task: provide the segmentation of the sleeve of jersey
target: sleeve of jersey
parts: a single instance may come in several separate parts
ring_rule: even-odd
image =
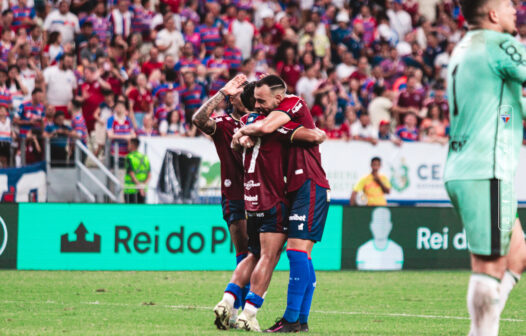
[[[282,102],[274,111],[277,111],[282,112],[288,115],[291,119],[291,121],[294,117],[295,110],[293,110],[294,106],[297,102],[299,105],[300,101],[298,100],[296,101],[288,99],[288,100]]]
[[[364,186],[365,178],[363,178],[359,180],[355,186],[354,185],[353,191],[358,192],[362,191],[364,188]]]
[[[275,132],[275,134],[279,136],[280,141],[291,143],[293,139],[295,131],[298,129],[303,126],[295,122],[289,122],[284,125],[278,128]]]
[[[526,84],[526,50],[523,45],[522,45],[510,35],[496,42],[497,46],[493,44],[488,44],[488,48],[490,46],[494,47],[488,50],[488,54],[492,60],[492,65],[498,74],[504,79],[510,79],[522,84]]]

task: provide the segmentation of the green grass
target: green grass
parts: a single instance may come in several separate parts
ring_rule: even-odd
[[[225,335],[242,331],[217,331],[214,326],[212,308],[220,299],[231,272],[84,272],[0,271],[0,335]],[[309,323],[312,334],[339,335],[466,335],[469,328],[465,300],[469,272],[405,272],[317,272],[318,280]],[[265,303],[258,316],[261,327],[269,327],[285,309],[288,272],[275,272]],[[513,291],[502,318],[526,320],[526,285],[520,282]],[[526,335],[526,321],[501,321],[501,335]],[[429,315],[435,318],[414,315]]]

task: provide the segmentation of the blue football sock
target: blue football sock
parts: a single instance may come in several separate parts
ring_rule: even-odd
[[[249,290],[245,291],[245,286],[242,290],[241,294],[238,296],[236,296],[236,301],[235,299],[234,307],[235,309],[239,309],[240,307],[244,307],[245,297]],[[237,255],[236,256],[236,264],[239,265],[239,264],[243,259],[247,257],[248,254],[246,253],[241,253]]]
[[[228,283],[228,284],[224,292],[227,293],[227,292],[231,294],[235,297],[234,305],[234,309],[235,308],[237,301],[240,300],[240,299],[242,295],[242,289],[237,285],[233,283]]]
[[[301,307],[299,318],[299,322],[302,324],[307,323],[309,315],[311,305],[314,291],[316,286],[316,278],[315,271],[313,267],[312,261],[309,257],[309,275],[310,273],[309,281]]]
[[[251,304],[255,307],[259,309],[262,306],[264,299],[258,295],[251,291],[250,290],[246,297],[246,302]]]
[[[242,289],[241,307],[244,309],[246,301],[246,298],[248,294],[250,291],[250,283],[249,283],[243,288]]]
[[[291,250],[287,250],[287,254],[290,266],[290,273],[287,296],[287,307],[283,317],[289,322],[293,323],[298,321],[301,307],[303,300],[310,278],[309,265],[307,253],[303,251]]]

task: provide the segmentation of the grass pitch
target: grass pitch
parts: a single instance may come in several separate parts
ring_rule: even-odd
[[[212,308],[220,299],[230,276],[231,272],[90,272],[0,271],[0,335],[217,335],[242,334],[242,331],[216,331]],[[469,272],[404,272],[318,272],[316,289],[309,324],[313,335],[466,335],[470,326],[465,301]],[[502,317],[500,335],[526,335],[526,285],[520,281],[511,295]],[[276,272],[263,307],[258,316],[262,328],[268,327],[284,312],[288,272]]]

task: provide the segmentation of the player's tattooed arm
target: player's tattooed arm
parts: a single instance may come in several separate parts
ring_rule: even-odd
[[[213,134],[216,129],[216,123],[214,119],[210,118],[211,114],[220,103],[224,100],[225,96],[220,90],[215,95],[202,105],[194,114],[192,118],[192,121],[195,126],[205,133],[209,135]]]
[[[246,81],[246,75],[237,75],[212,97],[195,112],[192,118],[193,124],[206,134],[212,135],[216,129],[216,121],[210,118],[211,115],[217,106],[229,95],[235,95],[241,93],[243,90],[243,85]]]

